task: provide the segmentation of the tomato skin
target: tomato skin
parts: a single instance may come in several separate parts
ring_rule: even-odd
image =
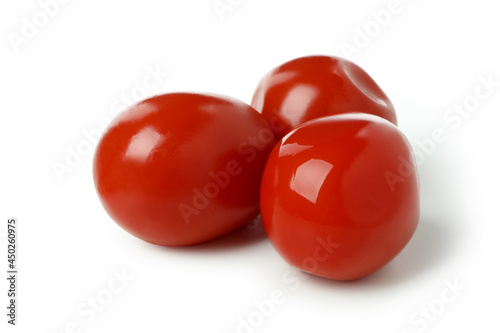
[[[397,127],[380,117],[359,113],[352,113],[315,119],[300,126],[282,139],[274,148],[267,162],[261,185],[261,215],[266,232],[272,244],[281,256],[291,265],[309,273],[336,280],[351,280],[363,277],[383,267],[403,249],[412,237],[419,221],[419,188],[416,166],[409,143]]]
[[[295,59],[285,63],[270,71],[260,82],[254,94],[251,105],[265,116],[272,127],[278,140],[302,123],[316,118],[355,111],[376,115],[386,119],[397,126],[397,118],[393,105],[389,99],[376,83],[362,68],[348,60],[339,57],[323,56],[309,56]]]
[[[93,169],[95,186],[102,204],[113,220],[128,232],[150,243],[171,246],[190,245],[208,241],[238,228],[258,215],[260,181],[266,160],[275,143],[273,134],[264,118],[255,110],[242,102],[220,96],[184,93],[172,93],[151,98],[133,106],[121,114],[114,120],[101,139],[95,152]]]

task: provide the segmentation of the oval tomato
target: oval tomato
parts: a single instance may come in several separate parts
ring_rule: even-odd
[[[237,100],[217,96],[185,93],[174,93],[151,98],[135,105],[118,116],[109,127],[98,145],[94,159],[94,181],[98,195],[106,211],[119,225],[130,233],[148,242],[163,245],[189,245],[207,241],[227,233],[243,225],[259,213],[259,185],[266,160],[275,142],[273,134],[265,120],[256,110]]]
[[[397,125],[396,113],[392,104],[386,95],[371,77],[361,68],[352,62],[342,58],[326,56],[309,56],[292,60],[270,71],[260,82],[254,94],[251,105],[265,116],[270,124],[278,140],[294,128],[307,121],[320,117],[356,111],[379,116]]]
[[[416,229],[419,217],[419,189],[415,163],[410,145],[400,130],[389,122],[379,117],[360,113],[351,113],[316,119],[301,125],[286,136],[276,145],[267,162],[261,185],[261,215],[266,232],[273,246],[288,263],[302,270],[324,277],[340,280],[350,280],[359,278],[374,272],[388,263],[406,246]]]

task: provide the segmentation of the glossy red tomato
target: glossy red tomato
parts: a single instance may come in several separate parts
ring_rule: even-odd
[[[307,121],[320,117],[356,111],[380,116],[397,125],[396,113],[392,104],[385,94],[371,77],[361,68],[355,64],[343,58],[326,56],[309,56],[292,60],[270,71],[260,82],[254,94],[251,105],[265,116],[270,124],[278,140],[294,128]]]
[[[283,138],[276,146],[269,157],[263,176],[261,188],[261,214],[266,232],[272,244],[284,259],[293,266],[316,275],[339,280],[351,280],[365,276],[384,266],[406,246],[416,229],[419,217],[419,189],[415,163],[409,143],[397,127],[380,117],[359,113],[353,113],[320,118],[303,124]]]
[[[106,211],[119,225],[130,233],[150,243],[175,246],[196,244],[207,241],[232,231],[254,218],[259,213],[259,186],[266,160],[275,143],[273,134],[264,118],[253,108],[237,100],[210,95],[176,93],[159,96],[143,101],[119,115],[109,127],[98,145],[94,159],[94,180],[98,195]]]

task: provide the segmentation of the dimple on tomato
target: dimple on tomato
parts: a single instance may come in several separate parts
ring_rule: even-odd
[[[254,94],[251,105],[256,109],[261,112],[270,124],[278,140],[295,128],[306,121],[321,117],[352,112],[361,112],[379,116],[397,125],[397,117],[391,101],[373,79],[360,67],[351,61],[338,57],[317,55],[298,58],[285,63],[270,71],[260,82]]]
[[[133,106],[118,116],[108,128],[99,143],[95,153],[93,169],[95,186],[102,205],[114,221],[124,229],[139,238],[154,244],[174,246],[197,244],[216,238],[240,227],[259,214],[259,186],[266,160],[275,142],[273,134],[265,119],[253,108],[237,100],[214,95],[183,93],[173,93],[154,97]]]
[[[361,113],[347,113],[313,120],[301,125],[283,138],[272,151],[265,168],[261,188],[261,215],[266,232],[273,246],[288,263],[304,271],[324,277],[339,280],[350,280],[363,277],[379,269],[388,263],[407,245],[416,229],[419,218],[419,189],[416,166],[410,144],[402,133],[395,125],[380,117]]]

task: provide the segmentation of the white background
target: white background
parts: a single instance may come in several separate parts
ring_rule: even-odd
[[[20,332],[239,332],[443,332],[498,331],[500,227],[499,200],[500,86],[495,86],[490,94],[474,106],[476,88],[481,86],[481,78],[500,82],[499,11],[494,0],[457,1],[401,0],[396,14],[382,28],[371,13],[387,9],[391,1],[306,1],[222,0],[234,5],[220,17],[210,0],[182,1],[143,0],[139,1],[67,1],[45,22],[38,1],[2,1],[0,7],[0,167],[1,271],[6,271],[6,221],[11,215],[19,219],[19,269],[18,326],[6,325],[7,284],[4,278],[0,284],[1,332]],[[252,226],[212,243],[188,248],[169,249],[147,244],[122,231],[104,212],[95,194],[91,170],[92,154],[80,157],[59,180],[53,168],[54,163],[66,164],[68,149],[89,148],[83,131],[93,131],[107,118],[114,116],[114,109],[123,109],[122,96],[141,93],[141,84],[152,68],[168,73],[155,88],[145,91],[147,96],[174,91],[205,91],[233,96],[248,103],[259,80],[269,69],[292,58],[313,54],[346,55],[340,46],[348,44],[358,48],[349,57],[365,69],[391,98],[397,110],[400,126],[423,157],[419,165],[422,204],[419,228],[407,248],[387,267],[364,279],[347,283],[309,277],[290,268],[274,251],[259,227]],[[283,302],[259,315],[255,302],[267,304],[273,291],[283,293]],[[465,102],[474,110],[459,119],[444,118],[452,107]],[[18,45],[12,43],[13,36],[22,36],[25,20],[42,25]],[[428,144],[434,130],[441,128],[447,133],[445,142]],[[87,304],[94,296],[107,303],[94,312]],[[113,277],[124,270],[132,279],[121,284]],[[362,40],[358,29],[371,29],[369,41]],[[448,283],[457,283],[466,290],[446,290]],[[430,307],[431,318],[425,319],[418,313]],[[419,148],[418,142],[427,142],[427,148]],[[282,278],[292,273],[295,281]],[[241,322],[253,323],[244,329]],[[115,293],[108,291],[110,282]]]

